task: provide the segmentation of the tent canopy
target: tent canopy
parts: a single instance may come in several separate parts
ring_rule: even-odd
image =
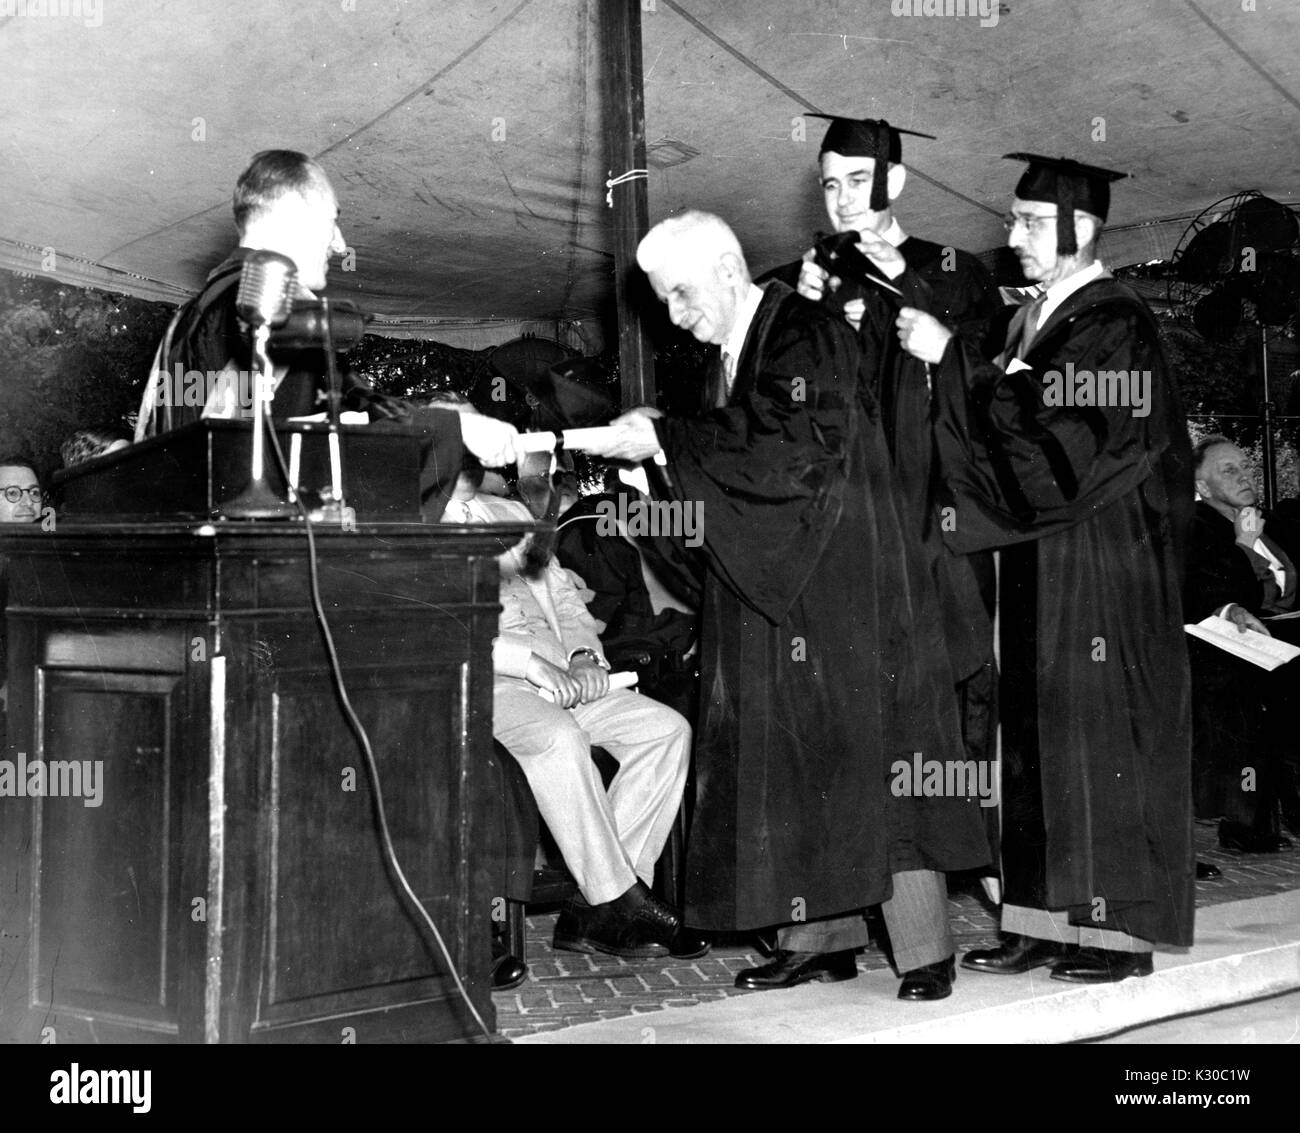
[[[177,302],[193,291],[234,242],[229,192],[252,152],[271,147],[299,148],[319,158],[338,190],[351,255],[331,273],[331,289],[382,315],[380,327],[480,347],[530,329],[551,333],[588,352],[600,347],[611,311],[614,275],[606,178],[610,175],[601,129],[600,6],[623,0],[309,0],[291,5],[273,0],[0,0],[1,266]],[[1105,256],[1114,265],[1168,256],[1191,217],[1223,195],[1251,187],[1291,204],[1300,196],[1299,6],[1292,0],[1010,0],[981,19],[977,0],[640,0],[651,220],[689,206],[715,211],[733,224],[756,270],[796,257],[825,222],[815,164],[823,124],[801,118],[808,109],[877,117],[939,136],[905,143],[910,179],[897,213],[908,231],[979,252],[1002,243],[1002,217],[1020,167],[997,159],[1011,149],[1060,153],[1134,174],[1115,189]]]

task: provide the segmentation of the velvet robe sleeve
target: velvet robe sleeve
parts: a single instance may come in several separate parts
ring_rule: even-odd
[[[946,247],[936,248],[934,256],[917,269],[929,287],[930,295],[929,312],[973,346],[982,350],[992,323],[1001,309],[1001,302],[991,277],[979,260],[967,252]]]
[[[1152,322],[1136,304],[1112,302],[1082,307],[1077,316],[1043,329],[1027,360],[1029,368],[1009,372],[983,359],[970,343],[954,337],[939,367],[944,379],[936,384],[936,439],[945,478],[957,505],[954,530],[946,534],[953,550],[968,551],[1023,541],[1081,522],[1151,477],[1182,415],[1163,363]],[[1064,389],[1078,371],[1122,371],[1146,383],[1146,405],[1070,405]]]

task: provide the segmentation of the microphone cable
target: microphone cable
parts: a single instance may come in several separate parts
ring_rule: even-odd
[[[485,1039],[492,1043],[494,1037],[467,992],[437,925],[414,892],[399,861],[393,844],[385,807],[379,773],[368,735],[355,711],[347,692],[338,655],[320,594],[317,552],[313,523],[302,501],[300,492],[290,482],[287,466],[271,419],[269,400],[265,406],[266,426],[276,463],[303,520],[309,553],[310,590],[313,610],[326,649],[336,693],[348,724],[363,754],[374,792],[375,812],[379,822],[385,858],[400,886],[400,891],[427,926],[453,980],[456,989]],[[261,410],[258,406],[255,417],[255,427],[262,427]]]

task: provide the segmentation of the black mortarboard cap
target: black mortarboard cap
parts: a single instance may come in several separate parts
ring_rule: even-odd
[[[831,151],[847,156],[874,157],[875,161],[871,196],[869,207],[876,212],[884,211],[888,206],[887,179],[887,163],[901,163],[901,134],[931,139],[935,136],[892,126],[885,120],[855,119],[813,112],[808,116],[829,120],[830,125],[820,147],[819,154]]]
[[[1017,152],[1004,155],[1005,159],[1027,162],[1028,167],[1016,186],[1015,195],[1021,199],[1055,204],[1057,208],[1057,234],[1058,254],[1073,255],[1078,251],[1074,233],[1074,211],[1078,209],[1092,214],[1103,220],[1107,219],[1110,202],[1110,183],[1125,178],[1128,174],[1085,164],[1069,159]]]

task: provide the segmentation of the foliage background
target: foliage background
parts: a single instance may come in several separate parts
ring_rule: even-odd
[[[0,271],[0,357],[4,357],[0,417],[0,453],[21,452],[48,473],[59,466],[58,445],[77,428],[105,424],[131,425],[158,342],[174,310],[169,306]],[[1176,317],[1161,315],[1166,350],[1175,373],[1194,437],[1222,431],[1259,460],[1263,457],[1259,421],[1237,419],[1258,414],[1261,395],[1258,329],[1246,325],[1227,343],[1209,344]],[[529,411],[522,391],[508,386],[504,402],[493,398],[491,350],[469,351],[430,341],[398,340],[368,335],[349,362],[381,391],[418,400],[447,389],[469,397],[481,411],[523,422]],[[681,334],[664,334],[665,319],[651,327],[657,340],[656,373],[661,407],[670,412],[690,412],[704,350]],[[1274,406],[1279,413],[1300,417],[1300,377],[1293,331],[1270,331],[1273,349],[1270,376]],[[1300,495],[1297,443],[1300,421],[1279,426],[1276,464],[1280,497]],[[616,352],[597,358],[589,376],[594,383],[616,391],[619,377]],[[580,459],[579,478],[589,486],[596,482],[598,471]]]

